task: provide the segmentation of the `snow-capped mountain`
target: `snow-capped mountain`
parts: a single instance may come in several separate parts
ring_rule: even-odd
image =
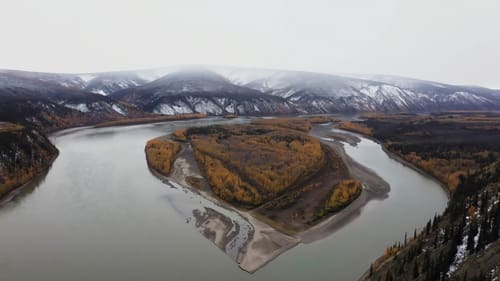
[[[143,113],[127,103],[83,90],[84,85],[82,81],[71,75],[28,73],[13,71],[0,71],[0,120],[32,125],[50,129],[59,128],[92,123],[130,116],[142,115]]]
[[[106,73],[98,75],[90,76],[92,75],[80,75],[80,77],[92,77],[91,79],[87,80],[84,89],[90,92],[106,96],[110,94],[121,90],[130,88],[142,85],[150,81],[140,77],[135,73],[131,73],[127,72],[125,73]]]
[[[455,110],[500,110],[500,91],[472,86],[457,86],[440,83],[393,76],[371,75],[355,75],[344,76],[307,72],[208,66],[206,67],[176,67],[131,71],[78,74],[57,74],[4,70],[0,70],[0,89],[7,90],[12,98],[13,89],[21,89],[26,96],[26,92],[70,109],[87,113],[111,110],[118,114],[127,114],[127,110],[122,107],[129,103],[143,111],[157,114],[206,113],[212,115],[219,115],[231,113],[250,115],[290,114],[299,113],[307,114],[370,111],[408,111],[413,112]]]
[[[385,79],[381,76],[373,76],[361,78],[305,72],[289,71],[278,71],[266,70],[261,73],[255,70],[238,69],[231,71],[224,69],[219,72],[224,73],[228,79],[246,87],[258,90],[265,93],[282,97],[294,105],[300,110],[310,113],[318,113],[356,111],[427,111],[469,109],[498,109],[500,105],[500,91],[476,87],[446,85],[446,84],[402,78]]]
[[[157,69],[159,70],[128,71],[95,73],[75,74],[68,74],[46,73],[9,70],[0,70],[0,87],[11,86],[19,86],[25,88],[30,87],[37,89],[44,85],[53,87],[57,86],[68,89],[74,90],[78,89],[84,91],[102,95],[106,95],[124,89],[141,85],[151,81],[161,76],[166,70]]]
[[[136,105],[145,111],[163,114],[204,113],[212,115],[233,114],[262,115],[267,114],[287,114],[296,113],[294,106],[282,98],[266,94],[250,88],[236,85],[217,73],[207,70],[188,70],[171,73],[144,85],[116,92],[109,96],[113,98],[126,101]]]

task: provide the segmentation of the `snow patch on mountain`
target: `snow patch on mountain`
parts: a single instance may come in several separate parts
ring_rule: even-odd
[[[101,94],[99,95],[107,96],[109,93],[102,89],[95,89],[91,90],[92,93]]]
[[[96,76],[95,74],[79,74],[78,76],[80,79],[86,83],[87,83],[97,77]]]
[[[192,109],[186,104],[183,102],[176,102],[178,103],[168,104],[165,103],[157,105],[155,109],[154,108],[153,113],[159,114],[170,115],[180,114],[193,113]]]
[[[128,115],[127,114],[125,110],[120,106],[116,104],[113,104],[112,107],[113,110],[118,113],[124,116]]]
[[[65,107],[72,109],[77,110],[84,113],[90,112],[90,111],[89,107],[85,104],[81,103],[83,104],[64,104]]]

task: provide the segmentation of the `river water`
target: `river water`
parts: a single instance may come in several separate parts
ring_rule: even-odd
[[[403,238],[406,231],[410,237],[415,227],[423,226],[430,217],[444,210],[447,200],[446,194],[436,182],[389,158],[377,143],[364,138],[356,147],[345,144],[346,151],[352,158],[373,170],[391,185],[389,197],[383,200],[372,200],[341,228],[325,239],[308,244],[301,244],[283,254],[255,273],[249,274],[239,269],[231,257],[246,237],[249,226],[236,214],[219,206],[184,188],[164,183],[151,173],[145,162],[144,147],[146,141],[181,127],[206,125],[213,123],[231,123],[248,122],[243,118],[228,120],[216,118],[122,127],[73,129],[51,136],[61,153],[47,174],[41,177],[11,201],[0,208],[0,281],[16,281],[101,280],[105,281],[150,280],[218,280],[330,280],[345,281],[356,280],[383,251],[390,244]],[[231,236],[233,249],[225,249],[227,255],[203,236],[200,218],[215,215],[238,224],[239,235]]]

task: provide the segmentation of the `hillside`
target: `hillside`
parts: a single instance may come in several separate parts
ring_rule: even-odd
[[[498,141],[500,134],[500,122],[499,115],[492,113],[467,113],[452,112],[432,115],[366,115],[367,120],[343,128],[361,132],[368,128],[373,137],[383,142],[385,148],[408,162],[436,177],[450,191],[451,199],[443,215],[438,215],[417,233],[407,235],[404,240],[389,247],[384,255],[372,264],[370,269],[360,280],[420,280],[424,281],[437,280],[497,280],[500,276],[500,243],[499,239],[500,213],[500,164],[499,160],[500,150]]]
[[[75,74],[63,74],[41,73],[6,70],[0,70],[0,89],[20,89],[37,92],[37,98],[45,97],[56,103],[79,110],[96,111],[96,107],[91,105],[98,99],[102,108],[116,109],[124,106],[120,101],[133,105],[141,111],[158,114],[204,113],[210,115],[224,115],[229,114],[250,115],[305,114],[359,112],[429,112],[453,110],[500,110],[500,91],[474,86],[460,86],[401,77],[382,75],[353,75],[347,76],[308,72],[227,67],[207,67],[187,68],[182,67],[99,73]]]
[[[268,95],[256,90],[232,84],[230,81],[212,71],[183,71],[172,73],[144,85],[116,92],[110,95],[110,97],[128,102],[136,105],[144,111],[162,114],[199,113],[214,115],[234,114],[247,115],[280,114],[291,114],[296,112],[292,105],[281,98]]]
[[[467,109],[498,109],[500,104],[500,91],[470,86],[456,86],[435,82],[399,77],[394,77],[390,79],[386,76],[377,75],[352,77],[319,73],[277,70],[267,70],[221,67],[214,70],[235,83],[273,95],[282,97],[303,111],[309,113],[316,113],[366,111],[408,111],[412,112],[421,111],[433,111]]]
[[[29,129],[22,126],[10,123],[0,122],[0,198],[4,196],[14,189],[28,182],[35,176],[48,169],[58,152],[54,145],[41,133],[33,129]]]
[[[114,119],[142,116],[145,115],[133,106],[104,96],[92,93],[79,89],[79,80],[72,80],[65,76],[51,75],[27,75],[31,73],[7,71],[0,71],[0,120],[32,126],[45,131],[52,131],[58,129],[77,126],[93,124]]]

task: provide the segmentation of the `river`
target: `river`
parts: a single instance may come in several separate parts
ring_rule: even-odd
[[[241,220],[234,212],[225,209],[182,187],[164,183],[151,173],[145,162],[144,147],[147,140],[167,133],[177,128],[210,124],[248,122],[244,117],[231,120],[214,118],[121,127],[73,129],[54,134],[51,138],[61,152],[49,172],[34,182],[11,201],[0,208],[0,280],[13,281],[103,280],[107,281],[148,280],[218,280],[330,280],[345,281],[356,280],[383,251],[390,244],[403,238],[406,231],[410,237],[415,227],[423,226],[435,213],[441,213],[446,206],[447,195],[437,183],[388,157],[379,144],[365,138],[356,146],[345,145],[346,152],[355,160],[370,168],[389,183],[392,188],[387,199],[370,201],[347,223],[327,238],[308,244],[300,244],[280,256],[252,275],[239,269],[231,257],[236,249],[225,249],[226,254],[201,235],[200,217],[216,214],[234,221]],[[238,225],[239,234],[231,237],[233,247],[239,247],[249,227],[244,219]]]

